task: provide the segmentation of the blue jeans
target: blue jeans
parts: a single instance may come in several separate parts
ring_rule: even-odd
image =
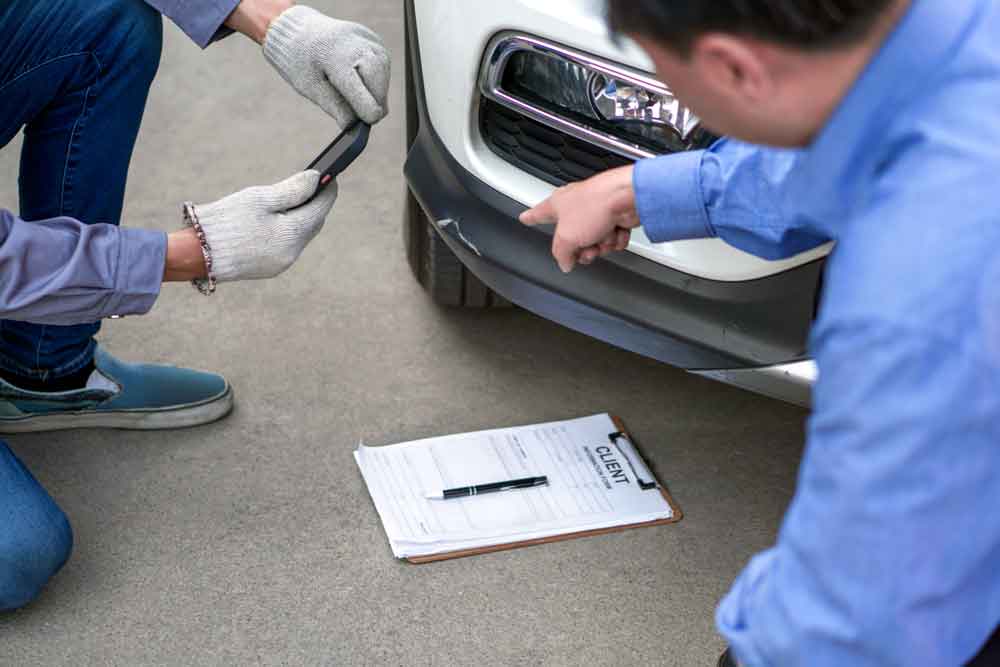
[[[127,171],[150,86],[158,67],[162,42],[161,17],[141,0],[1,0],[0,5],[0,146],[5,145],[25,126],[20,172],[20,215],[27,221],[66,215],[88,223],[118,223],[121,214]],[[33,599],[67,560],[72,546],[72,532],[64,513],[4,443],[0,441],[0,611],[18,608]],[[0,320],[0,369],[40,381],[69,374],[91,363],[98,324],[58,327]]]
[[[67,215],[88,224],[120,222],[128,168],[151,83],[159,64],[162,41],[161,16],[141,0],[5,0],[0,3],[0,148],[25,127],[19,178],[20,217],[28,221]],[[42,382],[78,372],[92,362],[99,323],[70,326],[57,326],[0,320],[0,371]]]
[[[4,442],[0,441],[0,533],[0,612],[16,609],[23,606],[35,598],[49,579],[59,570],[69,557],[73,541],[72,532],[67,518],[54,501]]]

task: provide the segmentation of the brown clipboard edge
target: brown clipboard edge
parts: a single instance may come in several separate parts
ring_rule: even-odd
[[[670,494],[665,484],[657,479],[660,492],[671,508],[672,514],[671,518],[579,532],[485,547],[448,552],[424,556],[406,557],[406,561],[413,564],[423,564],[473,556],[580,538],[598,536],[628,530],[675,523],[683,519],[683,512]],[[619,431],[626,435],[638,453],[646,460],[635,441],[619,417],[611,415],[611,419]]]

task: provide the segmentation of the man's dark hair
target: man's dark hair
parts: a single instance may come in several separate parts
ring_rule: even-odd
[[[616,33],[638,35],[655,40],[683,55],[688,54],[696,38],[711,31],[742,35],[806,50],[822,50],[852,44],[865,36],[895,0],[607,0],[609,27]]]

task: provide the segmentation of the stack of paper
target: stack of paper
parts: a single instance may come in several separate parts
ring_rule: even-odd
[[[383,523],[395,557],[404,558],[461,551],[672,518],[673,509],[658,488],[642,489],[640,481],[653,478],[627,438],[609,439],[618,429],[607,414],[567,421],[441,437],[382,447],[358,447],[355,457]],[[547,486],[447,500],[429,500],[424,496],[446,489],[544,475],[550,480]]]

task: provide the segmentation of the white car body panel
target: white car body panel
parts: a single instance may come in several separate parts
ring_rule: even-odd
[[[481,0],[416,0],[415,11],[428,111],[432,125],[453,157],[466,169],[495,189],[527,206],[535,205],[552,193],[553,186],[511,165],[492,152],[480,138],[478,124],[478,82],[485,49],[493,36],[502,31],[514,31],[541,37],[648,73],[652,71],[651,61],[639,48],[625,40],[619,47],[610,38],[604,24],[602,0],[518,0],[507,2],[485,2]],[[743,281],[761,278],[816,260],[829,252],[829,245],[780,261],[766,261],[738,250],[716,239],[654,244],[639,229],[628,250],[658,263],[695,276],[717,281]]]

